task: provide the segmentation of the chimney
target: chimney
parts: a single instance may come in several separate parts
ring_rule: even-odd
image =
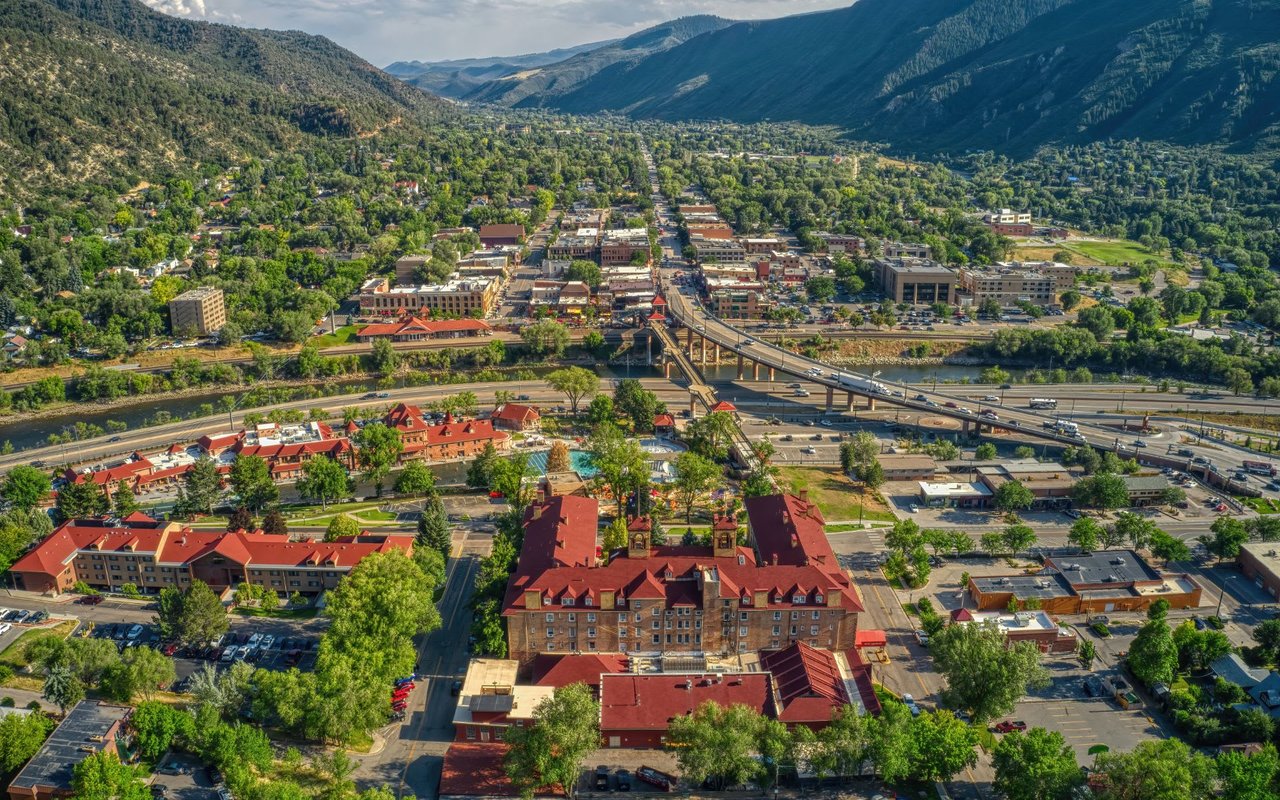
[[[532,507],[532,514],[531,521],[539,520],[543,511],[543,506],[539,504]]]
[[[778,555],[776,552],[771,555],[771,562],[775,567],[778,563]]]
[[[807,488],[801,488],[799,491],[799,499],[803,502],[808,502],[808,492]]]

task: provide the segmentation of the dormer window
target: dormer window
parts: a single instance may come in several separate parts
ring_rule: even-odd
[[[805,604],[806,600],[806,596],[802,594],[794,594],[793,597],[793,603],[798,605]]]
[[[672,570],[668,569],[664,571],[664,579],[668,580],[672,579],[673,575]]]
[[[824,596],[821,594],[817,594],[815,597],[815,604],[822,604],[824,601]]]
[[[742,604],[745,606],[751,606],[753,603],[752,595],[748,594],[744,594],[742,597]]]
[[[562,606],[575,606],[575,600],[572,596],[567,596],[562,599]]]
[[[589,596],[584,597],[584,606],[589,607],[593,605],[592,598]]]

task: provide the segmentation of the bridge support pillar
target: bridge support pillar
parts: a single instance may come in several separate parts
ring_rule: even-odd
[[[772,383],[775,379],[775,369],[772,367],[768,367],[768,381]]]
[[[852,411],[854,407],[855,397],[853,392],[847,392],[845,411]]]
[[[967,419],[962,422],[962,434],[967,437],[970,435],[971,423]]]
[[[757,362],[753,362],[753,381],[759,381],[760,364],[757,360]]]
[[[654,336],[651,330],[646,336],[646,366],[652,366],[653,362],[652,356],[653,346],[653,340]]]
[[[873,395],[872,397],[868,397],[867,411],[875,411],[877,406],[876,399]]]
[[[713,345],[714,346],[713,355],[713,363],[717,365],[720,363],[721,353],[720,345],[718,343]]]
[[[691,419],[696,418],[696,404],[697,398],[696,393],[690,392],[689,401],[689,410]]]
[[[700,364],[705,367],[707,362],[707,357],[708,343],[706,338],[702,337],[700,340]]]
[[[692,328],[686,328],[686,351],[688,356],[692,359],[693,351],[693,332]]]
[[[834,396],[834,387],[827,387],[826,394],[826,411],[830,412],[833,410]]]
[[[737,361],[737,380],[741,381],[744,377],[744,358],[742,354],[739,353]]]
[[[670,381],[672,364],[671,360],[666,359],[663,364],[664,378]]]

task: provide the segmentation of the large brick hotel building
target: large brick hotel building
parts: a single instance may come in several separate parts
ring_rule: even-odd
[[[711,547],[654,545],[644,519],[631,522],[626,550],[597,557],[598,503],[593,499],[565,495],[534,503],[526,513],[523,549],[505,599],[510,657],[526,664],[544,653],[611,652],[634,654],[730,654],[783,649],[797,642],[822,649],[845,650],[853,647],[861,601],[826,540],[822,514],[802,495],[780,495],[747,499],[748,546],[737,544],[735,521],[717,520]]]

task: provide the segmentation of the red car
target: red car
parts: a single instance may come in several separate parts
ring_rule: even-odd
[[[410,694],[407,690],[402,692],[395,692],[391,697],[392,702],[399,702],[406,701]]]
[[[1027,724],[1022,721],[1013,721],[1007,720],[996,724],[992,728],[993,731],[999,733],[1009,733],[1015,731],[1027,731]]]
[[[85,595],[77,600],[76,603],[87,605],[96,605],[102,603],[105,598],[101,595]]]

